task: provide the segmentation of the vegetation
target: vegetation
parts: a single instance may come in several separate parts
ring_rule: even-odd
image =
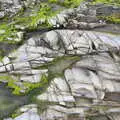
[[[21,9],[19,13],[14,17],[12,19],[10,23],[8,21],[8,17],[4,18],[4,24],[3,22],[0,26],[0,42],[14,43],[18,42],[15,40],[17,37],[16,33],[19,31],[16,27],[16,25],[20,25],[22,28],[22,26],[29,30],[37,29],[39,27],[51,27],[51,26],[48,21],[51,17],[55,16],[56,14],[60,12],[60,10],[56,11],[53,11],[50,5],[52,3],[57,3],[66,7],[75,7],[79,5],[83,0],[64,0],[64,2],[62,3],[58,0],[48,0],[48,2],[42,2],[39,6],[39,10],[37,12],[33,12],[26,16],[24,16],[24,9]]]
[[[13,44],[17,45],[21,44],[23,40],[20,40],[19,36],[16,34],[20,31],[23,31],[24,32],[28,30],[33,30],[38,28],[39,27],[50,27],[52,26],[48,23],[48,19],[51,17],[56,15],[59,11],[53,11],[51,7],[48,5],[49,4],[44,2],[40,4],[39,9],[37,12],[33,12],[26,16],[24,15],[24,11],[23,9],[15,16],[10,20],[9,21],[7,17],[3,19],[5,20],[3,21],[5,22],[1,23],[0,28],[0,42],[5,42],[9,44]],[[3,57],[2,54],[2,50],[0,50],[0,59],[1,61]],[[23,27],[24,29],[22,30],[21,28]],[[15,27],[18,26],[19,26],[19,28]]]
[[[17,15],[12,18],[12,20],[9,20],[9,23],[7,18],[4,18],[4,24],[3,22],[0,26],[0,42],[5,42],[14,44],[18,44],[20,43],[14,40],[17,38],[17,32],[21,31],[19,30],[21,29],[16,28],[16,25],[18,25],[21,27],[25,27],[24,31],[25,30],[31,30],[36,29],[40,26],[41,27],[45,26],[46,27],[51,27],[51,26],[48,22],[49,19],[57,14],[61,10],[55,11],[53,11],[51,6],[48,4],[56,3],[59,1],[57,0],[48,0],[48,2],[42,2],[39,7],[39,11],[38,9],[37,12],[33,12],[26,16],[25,14],[24,16],[24,10],[22,9]],[[17,95],[21,95],[21,91],[24,90],[26,94],[27,93],[36,88],[43,87],[46,85],[44,84],[48,84],[48,77],[45,75],[43,75],[40,82],[32,84],[34,83],[25,82],[21,82],[19,86],[18,83],[19,85],[18,81],[20,76],[19,75],[14,77],[9,75],[1,75],[0,77],[0,81],[1,81],[5,80],[8,84],[7,83],[7,87],[9,87],[13,89],[13,94]],[[67,7],[74,7],[79,4],[82,0],[65,0],[63,5]],[[50,66],[53,70],[54,69],[52,66],[53,64],[58,62],[57,58],[56,60],[55,60],[51,63],[49,63],[46,67]],[[55,78],[54,74],[55,70],[51,71],[50,70],[49,77],[54,76]],[[3,57],[2,54],[3,53],[1,49],[0,54],[0,59],[1,61]],[[68,60],[65,57],[65,60],[69,62],[72,59]],[[61,74],[58,70],[58,73],[55,74]],[[69,65],[68,63],[66,67],[69,67]],[[63,68],[61,72],[63,72],[64,69]],[[49,79],[51,79],[50,77]],[[62,60],[61,61],[62,63]]]
[[[0,80],[3,81],[3,80],[7,82],[8,83],[7,86],[8,87],[13,89],[13,92],[12,93],[16,95],[20,95],[25,94],[23,93],[21,93],[21,90],[25,90],[25,92],[26,94],[27,93],[36,88],[40,87],[44,87],[46,83],[47,85],[48,81],[47,76],[43,74],[40,82],[39,83],[35,83],[23,82],[22,81],[21,86],[17,85],[18,80],[16,80],[20,78],[16,78],[16,79],[9,75],[10,76],[5,75],[7,76],[0,76]]]
[[[81,2],[86,1],[84,0],[65,0],[62,2],[59,0],[48,0],[49,3],[55,3],[68,8],[75,7],[79,6]]]
[[[42,28],[42,26],[49,27],[51,27],[49,23],[48,24],[48,19],[51,17],[56,15],[59,11],[53,11],[52,8],[47,4],[49,3],[42,3],[40,4],[40,8],[37,12],[33,12],[31,16],[25,16],[27,17],[20,16],[22,17],[17,17],[14,19],[16,22],[16,24],[22,25],[28,27],[26,28],[31,30],[32,29],[37,29],[37,28],[39,24]]]
[[[20,115],[20,113],[16,113],[16,112],[11,115],[11,116],[13,119]]]
[[[120,24],[120,14],[112,14],[109,16],[98,16],[98,18],[102,19],[109,23]]]
[[[57,0],[48,0],[49,3],[57,3],[59,1]]]
[[[112,14],[114,15],[104,17],[106,21],[108,21],[110,23],[120,24],[120,14]]]
[[[6,42],[7,41],[9,43],[15,43],[14,39],[16,38],[16,32],[17,32],[13,24],[2,23],[0,26],[0,42]]]
[[[75,7],[79,6],[81,2],[85,1],[83,0],[64,0],[63,6],[64,5],[66,7],[71,7],[69,8],[74,7]]]

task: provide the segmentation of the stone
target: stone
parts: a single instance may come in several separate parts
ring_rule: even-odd
[[[6,65],[10,63],[10,59],[8,57],[4,57],[3,60],[3,64]]]
[[[1,35],[5,33],[5,30],[0,30],[0,35]]]
[[[38,120],[43,119],[57,120],[64,119],[70,119],[70,116],[74,116],[73,119],[80,119],[85,118],[87,114],[95,116],[92,119],[98,119],[94,113],[98,113],[99,116],[102,113],[107,113],[108,116],[111,112],[113,113],[119,109],[116,110],[116,105],[118,106],[119,98],[120,86],[119,82],[120,78],[119,68],[120,68],[119,58],[120,40],[120,35],[114,35],[114,34],[83,30],[71,30],[67,29],[61,30],[53,30],[46,32],[41,35],[38,32],[33,35],[22,45],[15,51],[4,57],[2,62],[0,64],[0,75],[2,76],[8,74],[16,79],[15,85],[20,86],[25,82],[34,83],[40,82],[40,78],[44,75],[50,79],[49,85],[44,92],[36,96],[36,100],[39,104],[42,101],[45,108],[39,116],[36,106],[25,106],[19,110],[23,113],[13,120],[34,119]],[[26,88],[22,87],[21,92],[25,92]],[[106,114],[103,118],[102,114],[100,119],[105,118],[106,120]],[[20,75],[19,79],[15,76],[16,74]],[[40,110],[43,110],[42,105]],[[115,108],[112,109],[113,105]],[[75,20],[76,24],[78,22]],[[33,116],[30,118],[28,117]]]
[[[49,24],[55,27],[56,27],[57,23],[57,19],[58,18],[54,17],[52,18],[51,18],[48,20]]]
[[[57,20],[60,25],[63,25],[66,21],[63,15],[62,14],[58,14],[57,16]]]
[[[21,113],[25,112],[29,111],[27,110],[33,109],[32,111],[34,110],[34,112],[37,112],[37,105],[35,104],[28,104],[30,105],[26,105],[20,108],[20,112],[23,112]],[[34,109],[32,108],[36,108]]]
[[[24,32],[17,32],[18,41],[16,38],[17,43],[18,42],[22,41],[24,36]]]
[[[32,110],[26,113],[23,113],[23,114],[15,118],[14,120],[23,120],[27,119],[32,120],[41,120],[40,116],[36,113],[32,112]]]
[[[96,14],[99,15],[111,15],[113,8],[112,6],[103,6],[98,8],[97,7]]]
[[[55,31],[50,31],[52,32],[48,32],[46,35],[46,41],[50,46],[51,47],[54,49],[57,49],[55,50],[59,49],[58,42],[58,38],[59,40],[58,35]]]
[[[14,120],[11,118],[6,118],[3,120]]]
[[[4,10],[3,12],[0,12],[0,18],[4,18],[5,14]]]

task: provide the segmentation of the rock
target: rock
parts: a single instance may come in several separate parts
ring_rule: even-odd
[[[0,20],[2,17],[3,19],[5,15],[4,11],[2,12],[0,12]]]
[[[60,25],[63,25],[66,21],[63,15],[62,14],[58,14],[57,16],[57,20]]]
[[[33,109],[32,111],[34,111],[35,113],[37,113],[37,105],[36,104],[29,104],[29,105],[26,105],[20,108],[20,111],[21,113],[29,111],[30,109]],[[34,108],[34,109],[33,109]]]
[[[15,25],[15,27],[16,29],[25,30],[25,27],[20,25]]]
[[[4,65],[6,65],[10,63],[10,59],[8,57],[4,57],[3,62]]]
[[[0,35],[1,35],[5,33],[5,30],[0,30]]]
[[[5,15],[10,17],[14,15],[22,8],[22,5],[21,2],[22,4],[21,0],[6,0],[4,1],[0,0],[1,5],[2,3],[1,8],[2,12],[0,12],[1,15],[0,15],[2,19]]]
[[[96,14],[99,15],[105,15],[106,16],[111,15],[113,8],[112,6],[102,6],[98,8],[97,7]]]
[[[49,24],[53,26],[54,27],[58,26],[57,25],[57,21],[56,17],[52,17],[54,18],[51,18],[48,20]]]
[[[15,29],[19,32],[11,34],[16,36],[16,39],[8,36],[7,40],[11,43],[11,41],[21,42],[24,38],[24,33],[27,32],[26,37],[27,40],[24,41],[23,45],[14,47],[10,44],[2,43],[1,41],[0,51],[4,56],[0,62],[0,82],[6,83],[11,89],[11,92],[15,86],[15,92],[20,89],[20,93],[24,94],[29,89],[34,89],[32,95],[31,92],[23,97],[19,96],[19,98],[9,93],[8,91],[0,89],[0,119],[15,110],[14,107],[18,108],[14,113],[19,115],[14,118],[3,119],[6,120],[90,120],[106,120],[111,119],[120,120],[120,110],[119,106],[120,98],[120,52],[120,35],[116,35],[108,33],[96,32],[95,29],[98,28],[103,30],[107,23],[97,17],[98,16],[104,15],[108,16],[114,14],[119,14],[120,8],[109,5],[100,4],[96,5],[91,5],[86,2],[82,2],[81,5],[76,8],[72,8],[64,10],[55,16],[52,17],[47,20],[46,18],[38,20],[36,24],[40,25],[45,23],[47,23],[54,27],[54,30],[43,30],[39,31],[38,29],[42,27],[41,26],[35,31],[30,32],[28,28],[24,25],[19,25],[15,21],[11,25],[16,24]],[[1,19],[6,16],[9,18],[15,15],[20,11],[22,7],[25,8],[25,12],[24,16],[26,17],[26,12],[28,17],[29,17],[29,13],[36,13],[37,9],[36,4],[48,1],[40,0],[0,0],[0,17]],[[29,104],[21,107],[21,105],[27,104],[27,98],[34,100],[28,96],[33,96],[35,100],[36,104]],[[53,11],[59,10],[57,9],[62,7],[55,4],[51,4],[50,6]],[[0,29],[0,36],[7,32],[4,29]],[[111,30],[119,31],[119,25],[113,25],[116,27]],[[64,2],[64,0],[61,0],[57,2]],[[35,91],[39,89],[39,94]],[[36,89],[36,86],[41,87]],[[32,14],[31,16],[36,14]]]
[[[87,3],[84,3],[84,2],[80,4],[80,7],[79,5],[76,11],[78,12],[76,13],[85,14],[85,16],[88,12],[88,10]]]
[[[11,118],[5,118],[7,119],[3,119],[6,120],[14,120]]]
[[[15,41],[19,42],[23,40],[24,34],[24,32],[17,32],[18,41],[17,38]]]
[[[46,42],[49,43],[50,48],[52,48],[56,50],[58,50],[59,49],[58,42],[59,37],[58,36],[57,32],[53,31],[49,32],[46,34]]]
[[[32,110],[26,113],[23,113],[23,114],[15,118],[14,120],[23,120],[27,119],[32,120],[41,120],[41,119],[37,113],[33,112],[32,111]]]
[[[117,106],[119,101],[120,83],[119,85],[120,75],[119,71],[120,65],[119,61],[120,55],[119,56],[120,44],[120,36],[108,33],[97,32],[93,31],[79,30],[71,30],[68,29],[64,30],[53,30],[46,32],[41,35],[38,33],[36,33],[29,38],[23,45],[19,47],[16,51],[12,52],[3,58],[3,60],[0,64],[0,75],[2,76],[9,73],[15,80],[14,84],[21,87],[24,82],[35,83],[40,82],[42,76],[45,75],[50,82],[48,88],[42,93],[36,96],[36,101],[42,105],[38,108],[43,112],[38,115],[36,106],[25,106],[19,110],[24,113],[17,117],[13,120],[34,119],[38,120],[43,119],[56,120],[64,119],[66,120],[71,118],[71,116],[76,119],[84,119],[88,114],[95,117],[92,118],[95,119],[99,118],[93,113],[100,115],[102,120],[102,118],[106,119],[106,114],[103,116],[100,114],[104,113],[110,114],[113,104],[115,107],[112,112],[113,114],[117,103]],[[22,87],[21,92],[25,92],[26,88]],[[75,26],[79,21],[74,20]],[[21,76],[17,77],[16,78],[16,74]],[[89,23],[93,25],[95,24]]]

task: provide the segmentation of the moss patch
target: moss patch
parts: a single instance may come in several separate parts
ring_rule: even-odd
[[[21,82],[21,85],[20,86],[16,84],[18,81],[19,80],[16,80],[20,78],[17,78],[16,79],[13,77],[9,75],[10,76],[5,75],[7,76],[0,76],[0,80],[2,81],[6,81],[7,83],[7,87],[12,88],[13,89],[12,93],[15,95],[21,95],[29,93],[31,91],[36,88],[43,87],[48,83],[48,80],[46,75],[44,74],[43,74],[40,82],[38,83],[33,83],[25,82]],[[21,89],[22,91],[24,88],[25,93],[21,93]]]
[[[48,0],[49,3],[56,3],[60,0]]]
[[[73,64],[81,59],[80,58],[79,56],[63,56],[61,57],[57,57],[52,61],[40,66],[35,67],[34,69],[48,69],[48,77],[50,80],[54,78],[55,77],[63,76],[63,74],[64,70],[72,66],[72,64]]]
[[[29,93],[31,94],[33,90],[33,93],[36,93],[34,92],[36,88],[41,89],[41,91],[45,90],[47,86],[48,86],[51,80],[56,77],[61,76],[61,78],[64,74],[64,70],[71,67],[72,65],[73,64],[79,60],[80,60],[80,57],[76,56],[64,56],[62,57],[58,57],[56,58],[51,62],[47,64],[46,63],[46,67],[48,70],[48,76],[45,74],[42,75],[40,82],[36,83],[24,82],[19,82],[20,76],[20,75],[11,76],[9,75],[1,75],[0,77],[0,81],[4,81],[8,83],[7,84],[8,87],[13,89],[12,93],[16,95],[23,95]],[[42,67],[39,67],[35,69],[39,69]],[[21,92],[22,91],[24,92]]]
[[[31,15],[24,17],[25,16],[17,17],[14,19],[16,23],[17,24],[21,25],[26,26],[27,29],[32,30],[37,29],[39,27],[50,27],[52,26],[48,23],[48,19],[49,19],[54,16],[58,13],[59,13],[59,9],[58,11],[53,11],[49,4],[45,2],[43,3],[41,3],[39,7],[39,10],[36,12],[32,12]]]
[[[79,6],[81,2],[85,1],[87,0],[63,0],[65,1],[57,0],[48,0],[49,3],[54,3],[65,7],[66,8],[71,8],[78,7]]]
[[[64,70],[72,66],[72,64],[73,64],[79,60],[80,60],[80,57],[76,56],[65,56],[61,57],[58,57],[56,58],[52,61],[50,66],[48,66],[49,76],[51,79],[57,77],[61,76],[61,78],[64,74]]]
[[[22,115],[20,113],[16,113],[16,112],[11,115],[11,116],[13,119],[16,118],[16,117]]]
[[[0,36],[0,42],[17,43],[14,40],[16,38],[16,32],[17,32],[15,28],[14,25],[11,24],[3,23],[0,25],[0,32],[2,32]],[[2,31],[3,31],[3,32]]]
[[[113,14],[109,16],[99,16],[98,18],[102,19],[109,23],[118,24],[120,24],[120,13],[116,14]]]
[[[84,0],[64,0],[63,6],[64,5],[65,7],[72,8],[70,7],[75,7],[79,6],[81,2],[86,1]]]

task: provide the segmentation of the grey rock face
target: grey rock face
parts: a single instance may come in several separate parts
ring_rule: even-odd
[[[0,13],[0,18],[3,18],[5,16],[5,12],[3,11],[1,12]]]
[[[53,17],[48,20],[49,24],[50,24],[55,27],[59,27],[58,28],[62,26],[62,27],[72,29],[90,29],[102,27],[106,26],[106,22],[103,20],[97,17],[104,16],[110,16],[114,14],[118,14],[119,15],[120,8],[119,7],[115,7],[111,5],[97,4],[99,5],[90,5],[90,4],[86,2],[84,3],[85,2],[81,3],[79,7],[75,8],[71,8],[63,11],[58,14],[57,16]]]
[[[119,98],[120,86],[119,82],[120,78],[120,56],[119,52],[120,46],[120,36],[112,35],[112,34],[96,32],[92,31],[70,30],[56,30],[47,32],[42,35],[36,35],[27,40],[25,44],[18,48],[16,52],[13,52],[3,59],[0,69],[1,75],[4,73],[9,73],[10,76],[14,76],[14,74],[19,74],[21,75],[18,80],[18,82],[23,81],[35,82],[39,82],[41,74],[49,74],[49,72],[59,75],[59,73],[63,73],[62,75],[54,77],[50,84],[45,92],[37,96],[38,104],[42,101],[47,102],[47,106],[45,110],[40,113],[40,118],[38,116],[36,117],[40,119],[45,120],[70,120],[71,118],[76,119],[85,119],[89,118],[94,120],[98,119],[99,120],[103,119],[108,120],[107,116],[111,117],[115,117],[118,112],[118,120],[119,120],[119,116],[120,110],[115,106],[119,105]],[[52,60],[57,57],[70,56],[78,56],[77,61],[72,59],[65,59],[61,60],[53,65],[48,67],[48,69],[40,69],[39,66],[54,61]],[[14,120],[16,120],[20,117],[20,119],[23,120],[21,117],[26,117],[28,113],[23,114]]]
[[[102,22],[100,22],[96,15],[97,15],[98,8],[94,6],[94,8],[88,7],[89,6],[88,3],[84,3],[82,4],[77,8],[69,9],[65,10],[56,16],[52,18],[51,17],[49,21],[48,19],[49,24],[50,24],[55,27],[59,27],[62,26],[66,28],[77,29],[75,28],[80,29],[92,29],[98,27],[102,27],[106,25],[105,22],[100,21]],[[103,10],[100,6],[99,10],[101,8]],[[109,11],[109,8],[108,9]]]
[[[89,6],[88,3],[83,3],[77,8],[65,10],[61,12],[54,17],[51,18],[47,21],[54,27],[58,27],[70,28],[65,30],[54,30],[42,34],[36,33],[30,37],[27,41],[15,51],[13,51],[9,54],[6,55],[0,63],[0,82],[9,82],[5,77],[7,76],[16,81],[12,83],[21,88],[21,93],[25,93],[27,88],[24,84],[25,82],[30,83],[37,83],[41,82],[42,76],[45,75],[48,77],[50,83],[47,89],[41,94],[37,95],[36,100],[39,106],[37,110],[37,105],[25,106],[20,109],[20,115],[13,119],[11,118],[6,120],[71,120],[119,120],[120,118],[120,76],[120,35],[115,35],[111,34],[92,31],[86,31],[85,29],[92,29],[98,27],[102,27],[106,25],[105,21],[98,20],[97,15],[110,15],[113,13],[118,13],[119,9],[118,7],[100,5],[94,6]],[[19,0],[0,0],[3,6],[1,7],[0,18],[2,18],[9,13],[11,16],[17,13],[21,9],[22,5],[29,6],[29,4],[34,4],[40,0],[27,0],[23,2]],[[20,39],[14,39],[17,41],[21,41],[23,38],[23,32],[19,32],[15,35]],[[40,24],[44,23],[46,19],[40,19]],[[4,100],[0,99],[4,109]],[[5,31],[1,29],[0,34],[1,36]],[[82,29],[84,30],[68,30],[73,28],[76,29]],[[20,26],[16,24],[16,28],[20,28]],[[3,45],[0,49],[6,49]],[[24,30],[24,25],[21,29]],[[9,47],[8,51],[12,49]]]
[[[16,14],[22,7],[22,5],[21,0],[0,0],[1,8],[2,12],[0,12],[1,16],[1,18],[5,16],[6,15],[11,16]]]

